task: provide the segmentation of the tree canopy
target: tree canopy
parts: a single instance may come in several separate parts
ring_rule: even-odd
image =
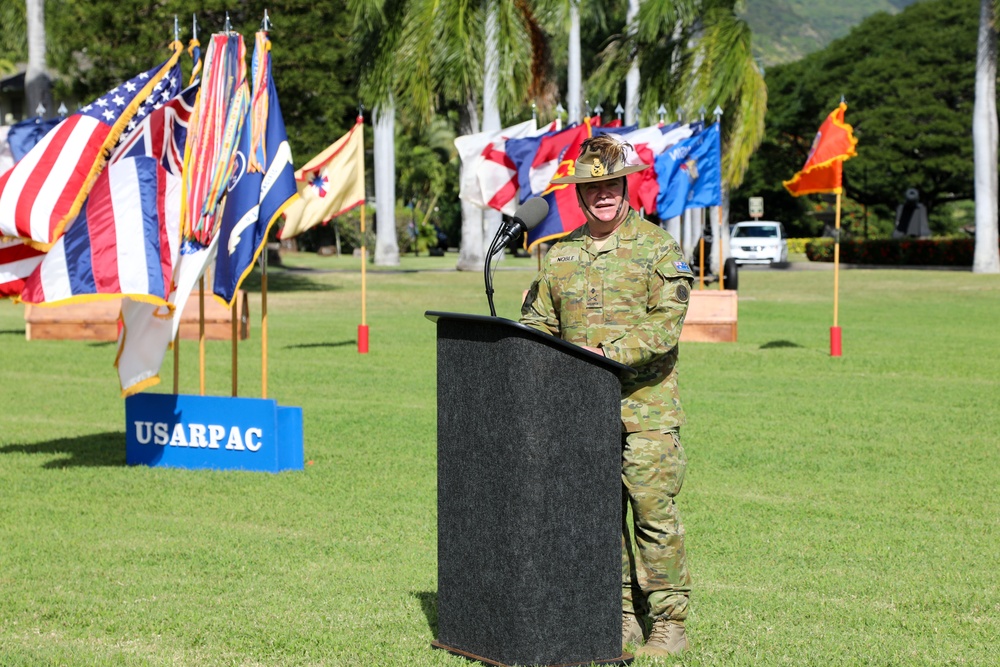
[[[846,119],[855,129],[858,156],[844,163],[844,183],[847,196],[885,218],[902,202],[906,188],[918,188],[921,200],[931,212],[943,203],[973,198],[973,168],[971,134],[979,4],[974,0],[930,0],[912,5],[896,16],[883,13],[872,15],[843,38],[799,61],[767,70],[768,106],[765,140],[751,162],[743,186],[734,194],[733,209],[745,211],[748,196],[764,196],[766,217],[782,220],[797,233],[815,234],[819,224],[806,213],[817,204],[815,198],[792,199],[781,185],[804,165],[818,127],[844,96],[848,105]]]
[[[139,0],[93,0],[86,2],[47,0],[46,28],[49,35],[48,65],[67,75],[57,86],[56,97],[67,90],[80,100],[88,100],[155,64],[158,57],[166,59],[173,36],[174,16],[178,17],[181,41],[186,45],[192,34],[192,13],[197,15],[203,54],[211,34],[223,30],[227,10],[233,30],[244,36],[249,54],[253,48],[253,34],[259,27],[266,8],[270,10],[274,77],[296,163],[303,163],[353,126],[358,107],[356,68],[348,58],[352,19],[343,1],[317,3],[304,0],[286,0],[277,7],[263,0],[246,0],[237,4],[216,0],[168,0],[156,3]],[[190,58],[181,59],[187,76],[191,66]]]

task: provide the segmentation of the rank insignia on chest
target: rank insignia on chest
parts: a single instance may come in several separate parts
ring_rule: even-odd
[[[587,309],[597,308],[601,308],[602,304],[601,293],[596,287],[590,287],[587,296]]]

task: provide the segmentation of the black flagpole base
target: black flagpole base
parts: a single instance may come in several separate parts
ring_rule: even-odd
[[[600,660],[587,660],[580,662],[555,663],[541,667],[583,667],[589,665],[629,665],[634,661],[634,656],[628,653],[624,653],[620,656],[615,658]],[[443,650],[455,655],[496,667],[512,667],[506,664],[446,645],[436,640],[431,642],[431,648]]]

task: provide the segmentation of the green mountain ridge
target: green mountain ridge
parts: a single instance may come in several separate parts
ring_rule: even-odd
[[[845,35],[865,18],[880,11],[894,14],[918,0],[761,0],[757,2],[747,2],[745,11],[741,15],[748,23],[753,31],[755,57],[766,67],[797,60],[810,53],[821,49],[834,40]]]

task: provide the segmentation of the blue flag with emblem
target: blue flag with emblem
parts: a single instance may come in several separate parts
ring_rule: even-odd
[[[266,244],[268,233],[281,214],[298,196],[291,153],[271,71],[269,43],[265,33],[258,33],[253,60],[254,87],[252,109],[245,119],[236,158],[236,166],[228,188],[222,218],[213,292],[219,299],[231,307],[240,286]]]
[[[720,125],[716,123],[680,142],[657,156],[654,163],[659,189],[657,200],[657,215],[663,221],[680,215],[687,209],[721,205],[721,156]]]

